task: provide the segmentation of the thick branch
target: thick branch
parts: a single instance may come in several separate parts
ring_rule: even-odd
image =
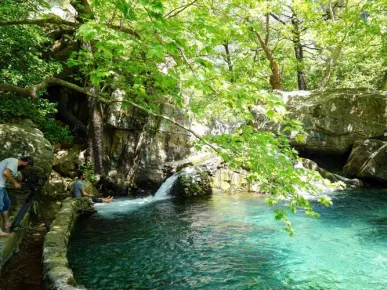
[[[305,48],[313,50],[321,51],[323,49],[315,47],[311,47],[307,45],[306,46],[305,44],[301,46],[304,48]]]
[[[49,17],[51,18],[39,19],[28,19],[20,20],[4,21],[0,21],[0,27],[2,26],[19,25],[36,25],[41,27],[45,27],[49,25],[69,26],[74,28],[74,30],[80,27],[83,24],[76,22],[72,22],[64,20],[58,17]],[[118,25],[113,25],[105,23],[101,23],[112,29],[118,31],[120,31],[138,37],[140,37],[138,33],[134,30],[129,28],[122,27]]]
[[[272,52],[268,46],[267,46],[259,33],[253,29],[251,29],[252,31],[256,36],[261,46],[265,53],[268,60],[269,60],[272,73],[272,76],[270,81],[273,89],[281,90],[282,88],[280,73],[279,69],[278,64]]]
[[[105,25],[111,29],[118,31],[119,31],[138,37],[136,38],[140,38],[140,35],[134,30],[129,28],[118,26],[120,25],[113,25],[104,23],[104,25]]]
[[[70,3],[74,6],[78,13],[77,21],[83,22],[82,17],[84,17],[90,19],[94,19],[94,14],[88,2],[88,0],[71,0]]]
[[[270,13],[270,17],[271,16],[276,20],[282,24],[285,25],[286,23],[282,20],[275,14],[270,12],[269,15]]]
[[[59,17],[48,17],[50,18],[40,19],[26,19],[20,20],[4,21],[0,21],[0,28],[1,26],[20,25],[37,25],[43,27],[53,24],[58,25],[65,25],[77,28],[81,25],[78,23],[64,20]]]
[[[18,93],[30,97],[35,98],[38,91],[45,89],[48,85],[58,85],[66,87],[86,95],[95,99],[102,103],[107,104],[111,104],[117,101],[108,100],[95,94],[87,88],[83,88],[79,86],[69,82],[53,77],[49,77],[45,79],[45,80],[38,84],[27,88],[23,88],[16,86],[4,84],[0,84],[0,91],[9,91]],[[194,136],[200,140],[215,151],[219,148],[203,139],[202,137],[192,130],[179,123],[168,117],[154,112],[139,105],[131,101],[125,100],[120,102],[124,103],[129,104],[155,117],[158,117],[166,120],[191,133]]]
[[[223,45],[225,49],[226,55],[225,59],[227,63],[228,67],[230,73],[233,73],[233,67],[231,59],[230,51],[229,50],[229,42],[226,40],[223,44]]]
[[[265,32],[266,30],[265,40],[264,42],[266,46],[268,45],[270,30],[270,25],[269,27],[270,23],[269,25],[270,21],[270,17],[268,13],[267,12],[266,17]]]
[[[84,88],[78,86],[72,83],[53,77],[48,77],[40,83],[26,88],[22,88],[17,86],[5,84],[0,84],[0,91],[9,91],[18,93],[27,96],[31,98],[36,98],[38,92],[44,89],[50,85],[58,85],[66,87],[97,99],[103,103],[109,103],[109,101],[101,97],[97,96],[93,94],[88,90]]]
[[[197,0],[195,0],[183,6],[181,6],[172,10],[173,11],[168,12],[164,17],[165,18],[169,18],[173,17],[182,12],[186,9],[191,6],[197,2]]]

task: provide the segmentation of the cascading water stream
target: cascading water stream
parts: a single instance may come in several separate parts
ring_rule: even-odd
[[[170,177],[163,183],[155,194],[154,196],[154,200],[162,200],[169,197],[168,195],[172,189],[178,178],[178,174],[176,173]]]
[[[128,199],[127,198],[114,200],[114,201],[108,204],[95,204],[98,214],[106,218],[112,217],[112,218],[118,214],[122,213],[126,214],[130,212],[134,211],[143,206],[154,202],[163,200],[171,198],[170,193],[172,189],[178,178],[178,174],[176,173],[168,178],[160,187],[154,196],[149,196],[144,198]]]

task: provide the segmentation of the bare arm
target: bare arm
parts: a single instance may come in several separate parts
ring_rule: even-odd
[[[82,196],[85,196],[89,197],[90,195],[86,193],[85,189],[83,187],[81,190],[82,194]]]
[[[12,175],[11,171],[9,170],[11,169],[6,168],[3,173],[3,174],[6,178],[9,181],[13,184],[14,188],[18,189],[22,187],[21,186]]]

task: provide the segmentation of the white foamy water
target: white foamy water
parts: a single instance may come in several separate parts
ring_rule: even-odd
[[[175,173],[175,174],[167,179],[161,186],[155,194],[154,199],[157,200],[162,200],[166,198],[170,192],[178,177],[178,174]]]
[[[324,195],[329,196],[333,194],[338,188],[335,188],[324,185],[322,182],[318,181],[312,181],[311,183],[316,190],[316,193],[313,193],[313,194],[307,191],[299,189],[297,192],[297,193],[305,198],[305,199],[310,200],[316,200],[320,197]]]
[[[178,174],[174,174],[174,175],[168,178],[160,187],[154,196],[150,196],[143,198],[138,198],[134,199],[128,198],[123,198],[117,199],[112,202],[108,204],[104,203],[95,204],[95,207],[98,213],[97,214],[102,216],[105,218],[114,217],[118,214],[125,213],[125,214],[136,210],[144,206],[154,202],[163,200],[171,198],[169,194],[178,177]]]

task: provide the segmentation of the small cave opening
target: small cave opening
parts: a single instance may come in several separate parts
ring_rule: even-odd
[[[303,151],[299,151],[299,156],[303,158],[309,159],[317,163],[318,166],[328,171],[336,174],[343,175],[343,168],[345,165],[347,161],[351,151],[350,150],[342,154],[333,154],[317,152],[313,152],[302,150]]]
[[[86,137],[88,120],[88,107],[87,98],[82,94],[66,88],[59,86],[52,86],[48,88],[48,96],[46,97],[50,102],[57,103],[57,113],[53,116],[55,120],[60,122],[64,125],[68,125],[74,138],[75,143],[82,143],[86,141]]]

